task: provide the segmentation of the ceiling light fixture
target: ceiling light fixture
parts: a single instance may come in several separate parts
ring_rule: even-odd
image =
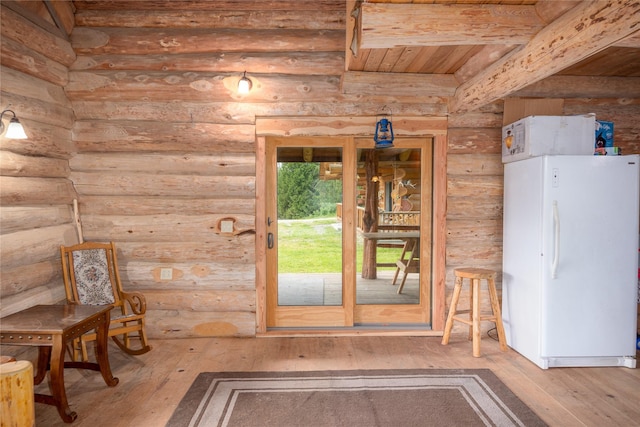
[[[16,116],[15,112],[11,110],[7,109],[0,113],[0,135],[4,132],[5,128],[4,122],[2,122],[2,117],[3,119],[5,113],[10,113],[14,116],[10,120],[9,124],[6,128],[6,132],[5,137],[11,139],[27,139],[27,136],[22,125]]]
[[[245,71],[242,78],[239,80],[238,85],[238,92],[241,94],[248,94],[250,91],[252,87],[252,80],[247,77],[246,76],[246,71]]]

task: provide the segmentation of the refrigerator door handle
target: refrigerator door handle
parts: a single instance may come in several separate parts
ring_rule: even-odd
[[[560,220],[559,215],[558,204],[555,199],[553,202],[554,235],[554,256],[551,267],[551,275],[552,279],[557,278],[557,268],[558,268],[560,252],[559,253],[560,227]]]

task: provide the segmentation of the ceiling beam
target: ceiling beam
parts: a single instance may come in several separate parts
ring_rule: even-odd
[[[511,94],[516,97],[573,98],[581,98],[588,94],[589,98],[634,99],[640,99],[640,77],[598,76],[574,76],[556,75],[541,80]]]
[[[534,36],[529,43],[508,54],[458,87],[450,105],[450,112],[456,112],[474,110],[488,103],[507,96],[513,92],[554,74],[610,46],[640,29],[640,3],[635,0],[591,0],[582,3],[557,19]]]
[[[497,5],[429,4],[361,3],[358,22],[358,46],[363,49],[376,48],[391,48],[401,46],[433,46],[489,44],[525,44],[545,25],[532,6]]]
[[[455,77],[451,74],[427,74],[364,72],[357,72],[345,72],[342,78],[342,91],[346,94],[355,94],[405,96],[416,97],[439,96],[449,97],[454,95],[458,83]]]

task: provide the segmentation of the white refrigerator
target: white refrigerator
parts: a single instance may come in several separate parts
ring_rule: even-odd
[[[543,369],[555,367],[624,366],[635,369],[639,207],[639,156],[587,156],[557,155],[536,157],[504,164],[503,280],[502,285],[502,315],[508,345]]]

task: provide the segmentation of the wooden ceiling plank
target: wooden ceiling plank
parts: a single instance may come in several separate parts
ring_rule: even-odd
[[[485,44],[525,44],[544,26],[533,6],[505,5],[417,4],[392,4],[362,3],[360,12],[358,44],[360,48],[389,48],[403,46],[431,46]]]
[[[58,13],[50,1],[51,0],[43,0],[44,3],[51,17],[55,24],[61,31],[65,40],[69,41],[69,36],[70,32],[67,29],[64,23],[58,14]]]
[[[473,110],[485,104],[506,96],[533,83],[552,75],[600,51],[635,32],[640,28],[640,3],[634,0],[591,0],[580,4],[550,24],[533,37],[529,43],[507,55],[459,86],[450,105],[450,111],[455,112]]]
[[[16,1],[6,0],[2,0],[2,6],[6,7],[30,22],[35,25],[57,37],[61,38],[68,42],[68,35],[61,29],[20,4]]]
[[[384,72],[392,72],[393,69],[402,56],[404,52],[404,48],[397,48],[395,49],[388,49],[385,54],[379,66],[377,71]]]

